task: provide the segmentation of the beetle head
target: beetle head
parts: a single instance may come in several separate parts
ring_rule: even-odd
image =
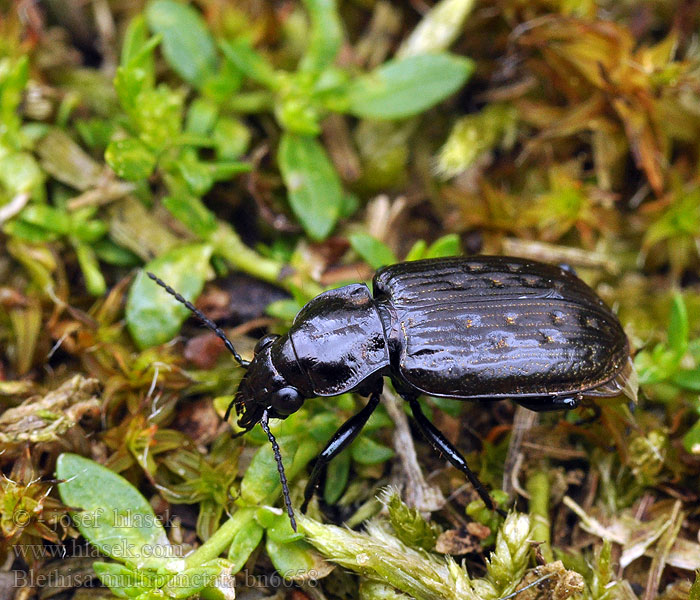
[[[255,348],[253,358],[240,384],[234,402],[235,409],[239,418],[238,425],[247,431],[260,421],[265,410],[270,418],[278,418],[283,419],[300,409],[305,397],[283,377],[275,365],[272,356],[273,344],[281,338],[277,335],[269,334],[260,339]]]
[[[251,429],[259,422],[271,443],[279,474],[285,503],[292,528],[296,532],[296,525],[290,495],[279,446],[268,425],[268,418],[285,418],[300,408],[304,400],[304,396],[284,378],[274,364],[272,352],[276,343],[281,343],[282,339],[276,335],[267,335],[262,338],[255,347],[254,356],[241,382],[233,404],[239,417],[238,424],[244,430],[239,435]],[[227,421],[231,405],[226,414]]]
[[[242,381],[235,399],[226,410],[226,422],[234,405],[240,418],[238,424],[244,428],[243,434],[259,421],[271,444],[278,469],[285,503],[292,528],[296,532],[296,523],[279,447],[274,436],[270,430],[268,423],[270,417],[283,418],[296,411],[303,402],[303,397],[296,388],[290,385],[274,366],[271,353],[271,347],[276,341],[280,342],[280,335],[267,335],[256,344],[254,361],[250,362],[241,357],[223,331],[184,297],[151,272],[147,274],[154,282],[163,288],[179,302],[188,308],[200,321],[220,338],[234,358],[242,367],[248,369]]]

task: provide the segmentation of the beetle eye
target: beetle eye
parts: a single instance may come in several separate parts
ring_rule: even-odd
[[[283,387],[274,394],[271,401],[272,407],[279,415],[286,416],[291,414],[300,409],[304,401],[304,399],[294,387]]]
[[[274,342],[280,336],[276,334],[267,334],[259,339],[254,349],[254,354],[258,354],[262,350]]]

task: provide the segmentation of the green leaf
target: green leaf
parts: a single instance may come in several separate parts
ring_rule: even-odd
[[[299,70],[319,73],[333,63],[342,43],[343,37],[342,26],[335,0],[305,0],[304,4],[309,14],[311,25],[310,37],[306,53],[299,66]]]
[[[208,80],[216,74],[218,62],[215,43],[205,22],[197,11],[187,4],[173,0],[152,0],[146,8],[146,17],[151,30],[162,35],[162,51],[169,65],[186,81],[199,90]]]
[[[670,321],[668,329],[668,342],[670,349],[680,355],[684,355],[688,347],[689,327],[688,316],[686,306],[682,295],[676,294],[673,298],[671,308]]]
[[[404,59],[387,62],[371,73],[354,80],[348,91],[350,105],[349,112],[359,117],[381,119],[399,119],[417,114],[429,108],[457,91],[466,81],[473,71],[474,66],[471,60],[446,53],[439,53],[408,57]]]
[[[131,20],[126,30],[122,47],[120,62],[121,66],[137,66],[145,72],[146,76],[146,81],[152,86],[154,81],[155,63],[152,50],[153,46],[152,41],[149,45],[149,37],[145,19],[142,15],[138,15]]]
[[[115,172],[119,177],[131,181],[137,181],[148,178],[154,170],[156,163],[156,156],[139,140],[135,138],[125,138],[127,139],[114,140],[110,142],[105,152],[105,159],[107,163]]]
[[[78,133],[83,141],[89,148],[97,150],[104,150],[111,140],[117,128],[116,122],[109,119],[92,118],[88,119],[78,120],[74,123]]]
[[[249,505],[259,505],[279,494],[281,490],[277,465],[270,445],[264,445],[257,450],[250,464],[243,477],[240,488],[242,500]],[[278,438],[283,465],[288,478],[298,446],[297,440],[289,436]]]
[[[72,516],[82,535],[93,545],[105,554],[117,560],[147,567],[158,568],[168,563],[175,555],[161,523],[149,503],[134,486],[119,475],[95,462],[75,454],[64,453],[59,456],[56,466],[56,478],[62,481],[57,485],[63,503],[81,510]]]
[[[666,240],[671,242],[691,236],[697,236],[700,231],[700,190],[692,186],[689,191],[681,193],[680,197],[676,197],[660,217],[648,226],[644,235],[643,247],[648,249],[657,243]]]
[[[635,367],[638,372],[640,385],[646,385],[658,383],[663,381],[674,375],[678,370],[680,362],[680,357],[674,352],[667,349],[665,345],[659,344],[651,352],[646,350],[641,351],[635,356],[634,361]]]
[[[173,216],[194,233],[201,238],[206,240],[217,228],[216,216],[204,205],[200,199],[190,193],[182,186],[177,189],[171,189],[171,194],[162,199],[162,203]]]
[[[160,35],[148,38],[144,19],[140,16],[133,19],[127,29],[120,63],[114,81],[114,87],[120,102],[127,112],[133,111],[137,104],[138,95],[143,91],[154,89],[155,77],[154,73],[155,69],[153,56],[155,48],[160,42]]]
[[[300,76],[289,77],[291,85],[286,89],[284,94],[279,96],[274,108],[275,117],[282,128],[290,133],[296,134],[301,137],[306,136],[313,138],[321,133],[320,121],[323,115],[320,107],[314,99],[310,90],[299,84]]]
[[[672,377],[672,383],[679,387],[692,391],[700,393],[700,367],[687,370],[681,370]]]
[[[252,166],[248,163],[239,161],[222,161],[218,162],[210,162],[204,163],[209,172],[211,177],[216,181],[228,181],[238,174],[252,171]]]
[[[356,233],[349,236],[349,240],[352,247],[362,258],[366,262],[375,269],[396,263],[398,259],[390,248],[380,241],[368,234],[364,233]]]
[[[460,237],[456,234],[447,234],[434,242],[427,250],[424,257],[427,258],[433,258],[453,256],[460,254]]]
[[[265,309],[265,313],[272,317],[291,322],[302,307],[300,303],[293,299],[282,299],[269,303]]]
[[[22,220],[21,218],[17,218],[6,223],[2,229],[5,234],[33,243],[43,243],[54,240],[58,237],[57,234],[42,227],[37,226]]]
[[[228,224],[218,221],[217,230],[207,239],[212,243],[216,255],[224,259],[239,270],[246,272],[258,278],[278,285],[282,277],[283,263],[273,258],[267,258],[244,244],[239,236]]]
[[[37,191],[43,185],[45,176],[43,172],[33,156],[26,152],[12,152],[0,158],[0,182],[5,189],[12,195],[25,192],[30,193]]]
[[[213,584],[216,579],[222,572],[222,568],[214,564],[215,565],[202,565],[187,569],[176,574],[162,586],[162,591],[166,597],[173,598],[189,598],[195,596],[204,588]]]
[[[323,497],[325,502],[330,505],[335,504],[341,497],[347,485],[349,477],[351,460],[351,456],[349,450],[345,449],[328,465]]]
[[[408,252],[404,258],[405,262],[413,261],[423,259],[427,250],[427,243],[423,240],[419,238],[413,245]]]
[[[24,89],[28,82],[29,70],[29,56],[25,55],[15,60],[5,57],[0,62],[0,121],[3,125],[0,135],[0,140],[9,147],[18,150],[21,145],[20,129],[22,122],[21,113],[18,109],[23,97]]]
[[[276,570],[285,580],[292,580],[298,578],[304,578],[305,574],[318,576],[322,572],[328,568],[321,556],[315,551],[311,545],[302,540],[282,544],[267,536],[266,541],[266,551]]]
[[[243,38],[239,38],[232,40],[220,41],[220,47],[225,56],[242,72],[251,79],[269,88],[274,90],[278,89],[280,83],[279,78],[272,64],[261,54],[256,51],[252,46],[249,41]]]
[[[91,244],[96,242],[102,238],[108,231],[108,227],[106,223],[98,219],[84,220],[80,219],[74,212],[71,224],[71,235],[80,241]]]
[[[281,487],[275,459],[270,444],[265,444],[259,448],[245,473],[241,482],[241,499],[245,504],[254,506],[269,503],[275,500],[281,494]],[[280,436],[277,440],[279,444],[283,463],[287,478],[291,481],[296,474],[317,454],[317,445],[313,440],[305,439],[300,442],[294,436]]]
[[[262,527],[266,530],[274,525],[279,514],[275,514],[271,507],[260,507],[255,512],[255,521]]]
[[[371,415],[363,429],[363,434],[370,433],[377,430],[393,426],[394,424],[392,420],[388,415],[385,409],[380,405]],[[346,411],[351,407],[347,407]],[[354,407],[354,401],[352,405]]]
[[[700,420],[698,420],[684,436],[682,441],[684,448],[689,454],[700,455]]]
[[[114,87],[121,105],[129,116],[133,116],[135,110],[138,104],[137,99],[143,90],[152,89],[152,84],[147,73],[144,69],[120,66],[117,70],[114,80]]]
[[[181,157],[173,164],[184,180],[195,198],[202,196],[212,187],[214,181],[209,168],[197,158],[197,154],[193,149],[189,148],[179,156]]]
[[[137,100],[138,104],[133,113],[134,123],[139,133],[140,139],[152,149],[158,152],[172,144],[173,140],[176,140],[181,131],[182,117],[183,95],[177,91],[173,90],[162,84],[157,89],[144,92],[139,95]]]
[[[338,414],[327,412],[322,412],[317,414],[309,419],[308,415],[298,421],[298,431],[308,435],[312,438],[320,445],[325,445],[342,424]],[[334,397],[334,402],[337,402],[334,407],[334,411],[351,411],[356,408],[351,394]]]
[[[33,246],[21,242],[17,239],[10,239],[5,246],[8,252],[16,261],[22,265],[33,282],[45,293],[52,298],[54,293],[55,295],[53,274],[56,268],[55,257],[49,248],[37,245]],[[7,224],[12,225],[18,221],[14,221]],[[26,227],[33,227],[29,225]]]
[[[359,199],[357,195],[353,193],[345,193],[343,195],[342,202],[340,210],[340,218],[344,219],[350,217],[356,212],[360,205]]]
[[[200,293],[210,269],[209,262],[212,252],[211,246],[206,244],[193,244],[174,249],[148,263],[137,275],[130,289],[126,307],[126,316],[127,326],[138,347],[142,349],[161,344],[171,339],[176,335],[185,319],[190,315],[188,309],[169,295],[146,275],[146,271],[153,272],[189,300],[194,300]]]
[[[102,583],[106,586],[117,596],[121,598],[136,598],[142,594],[146,593],[159,587],[166,581],[167,577],[163,575],[158,575],[143,569],[135,570],[120,564],[95,561],[93,564],[93,569]]]
[[[296,532],[292,529],[290,521],[287,514],[284,511],[279,514],[273,515],[266,526],[266,533],[267,537],[281,544],[283,544],[301,539],[305,536],[300,532]]]
[[[21,220],[32,225],[39,227],[60,235],[64,235],[68,234],[71,228],[70,216],[66,212],[45,204],[31,204],[20,213]]]
[[[232,540],[228,555],[229,560],[233,563],[230,570],[230,574],[234,575],[240,571],[262,539],[264,529],[255,520],[251,519],[241,529],[237,531]]]
[[[372,465],[384,462],[394,456],[394,450],[376,442],[370,438],[363,435],[358,438],[350,447],[352,458],[358,463],[366,465]]]
[[[322,145],[313,137],[297,135],[285,132],[282,136],[278,152],[278,162],[289,196],[291,207],[309,236],[316,240],[324,239],[331,232],[338,218],[343,201],[343,192],[340,180]]]
[[[228,117],[220,117],[215,125],[212,134],[212,138],[216,148],[217,158],[221,160],[228,159],[236,159],[245,153],[249,146],[251,138],[251,134],[248,128],[239,120]]]
[[[205,85],[200,91],[203,95],[213,100],[217,105],[224,106],[229,106],[232,99],[241,97],[239,91],[243,82],[243,73],[225,56],[220,65],[219,70],[215,76],[208,79]]]
[[[105,263],[117,266],[128,267],[135,267],[141,263],[139,257],[127,249],[118,245],[108,238],[103,238],[92,245],[98,258]]]
[[[450,398],[430,397],[430,401],[440,410],[446,413],[454,418],[458,418],[464,407],[464,402]],[[431,412],[432,408],[429,403],[421,401],[424,411]]]
[[[190,105],[187,112],[185,131],[190,134],[207,136],[211,133],[218,116],[218,106],[213,102],[205,98],[196,98]]]
[[[36,151],[40,158],[41,166],[45,171],[59,181],[73,188],[83,191],[99,186],[104,180],[104,166],[95,160],[76,142],[63,129],[51,128],[41,140],[36,144]]]
[[[700,568],[695,573],[695,580],[690,589],[689,594],[689,600],[700,600]]]
[[[106,290],[106,283],[98,264],[97,258],[93,249],[90,245],[83,243],[77,243],[75,246],[77,258],[85,281],[86,288],[91,295],[96,296],[100,296],[104,294]]]

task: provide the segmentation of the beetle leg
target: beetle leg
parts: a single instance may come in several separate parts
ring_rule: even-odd
[[[596,422],[601,419],[602,413],[602,408],[597,404],[593,403],[586,407],[589,408],[593,411],[593,415],[589,417],[582,418],[574,422],[574,426],[580,426],[585,425]]]
[[[539,412],[561,410],[571,410],[577,407],[580,403],[582,399],[581,393],[573,396],[547,396],[517,400],[516,402],[527,409]]]
[[[359,412],[346,421],[336,432],[318,457],[304,492],[304,500],[300,512],[305,513],[308,505],[318,485],[320,477],[328,463],[354,440],[362,429],[373,412],[379,404],[380,393],[372,393],[366,406]]]
[[[464,473],[472,484],[480,497],[490,510],[495,510],[500,514],[505,517],[505,513],[501,510],[496,508],[489,494],[477,477],[469,468],[466,461],[462,455],[432,423],[428,419],[424,414],[416,398],[407,398],[417,425],[432,447],[439,453],[445,456],[452,465]]]

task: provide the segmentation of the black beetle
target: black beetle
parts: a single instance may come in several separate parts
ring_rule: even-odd
[[[611,396],[621,393],[630,370],[629,343],[620,323],[594,291],[567,269],[513,257],[482,256],[431,259],[398,264],[380,269],[373,278],[373,292],[364,284],[349,285],[322,293],[302,307],[287,335],[265,335],[256,345],[252,362],[243,360],[221,330],[181,296],[154,275],[148,275],[193,312],[222,339],[233,356],[247,370],[225,419],[234,405],[244,434],[259,421],[273,446],[290,521],[296,526],[278,446],[268,427],[268,418],[285,418],[300,409],[305,399],[354,392],[370,397],[366,406],[342,425],[319,456],[305,490],[303,513],[328,462],[354,440],[378,404],[385,375],[391,379],[398,393],[409,403],[418,427],[432,445],[467,476],[488,507],[494,508],[490,497],[460,453],[424,415],[417,398],[422,394],[464,400],[484,401],[509,398],[531,410],[540,411],[575,408],[584,396]]]

